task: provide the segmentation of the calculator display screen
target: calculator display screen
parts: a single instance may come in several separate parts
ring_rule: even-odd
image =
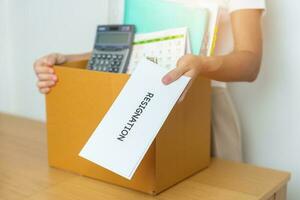
[[[128,34],[130,33],[118,32],[103,32],[97,35],[96,43],[99,45],[108,44],[128,44],[130,35]]]

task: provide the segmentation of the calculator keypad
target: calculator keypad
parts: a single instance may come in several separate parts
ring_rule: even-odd
[[[118,54],[96,53],[98,54],[93,54],[93,55],[90,61],[89,66],[90,69],[98,71],[115,72],[119,72],[120,68],[124,58],[124,55],[122,54]]]

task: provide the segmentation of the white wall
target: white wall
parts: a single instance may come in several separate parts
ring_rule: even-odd
[[[292,180],[289,185],[289,200],[298,200],[300,197],[300,116],[300,55],[299,51],[300,43],[300,28],[299,24],[300,14],[299,10],[300,4],[299,0],[282,1],[280,0],[267,1],[268,10],[264,20],[265,34],[264,59],[261,73],[258,80],[253,84],[232,84],[231,89],[236,104],[242,120],[243,137],[244,145],[244,153],[247,161],[256,164],[273,168],[284,169],[292,172]]]
[[[51,52],[77,53],[91,50],[93,45],[96,29],[96,25],[108,23],[108,0],[78,0],[74,1],[70,0],[28,0],[24,1],[14,0],[0,0],[1,15],[0,24],[6,26],[1,30],[0,51],[1,55],[0,76],[0,112],[6,112],[37,119],[45,120],[44,101],[44,97],[38,93],[35,86],[36,80],[32,67],[34,60],[41,56]]]
[[[1,111],[3,107],[4,108],[11,112],[15,112],[15,108],[14,104],[15,102],[13,96],[15,96],[16,90],[14,89],[15,87],[15,83],[12,79],[12,68],[8,66],[9,57],[11,54],[11,50],[8,39],[10,24],[8,23],[9,19],[9,12],[7,8],[8,8],[9,4],[8,5],[9,0],[3,0],[1,1],[0,2],[0,105]],[[6,86],[10,86],[9,88]]]

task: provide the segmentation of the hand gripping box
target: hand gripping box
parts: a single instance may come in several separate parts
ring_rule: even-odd
[[[144,157],[136,172],[131,180],[126,179],[93,163],[78,156],[79,153],[129,78],[129,75],[112,73],[91,71],[85,69],[87,61],[81,61],[54,67],[59,79],[58,83],[46,97],[47,121],[48,147],[48,158],[50,166],[69,171],[85,176],[122,186],[154,195],[168,188],[186,178],[207,167],[210,161],[210,124],[211,114],[210,95],[211,89],[209,80],[200,77],[193,82],[192,86],[189,90],[184,101],[175,105],[157,136]]]

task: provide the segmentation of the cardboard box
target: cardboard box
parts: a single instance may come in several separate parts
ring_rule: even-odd
[[[124,178],[86,160],[78,156],[78,154],[105,114],[106,113],[128,79],[130,75],[91,71],[85,69],[87,61],[82,61],[54,67],[59,79],[58,83],[46,97],[48,144],[48,158],[50,166],[74,172],[86,176],[140,191],[154,195],[168,188],[182,180],[207,167],[210,161],[210,112],[211,108],[210,103],[210,81],[202,78],[195,80],[184,101],[176,104],[141,163],[131,181]]]

